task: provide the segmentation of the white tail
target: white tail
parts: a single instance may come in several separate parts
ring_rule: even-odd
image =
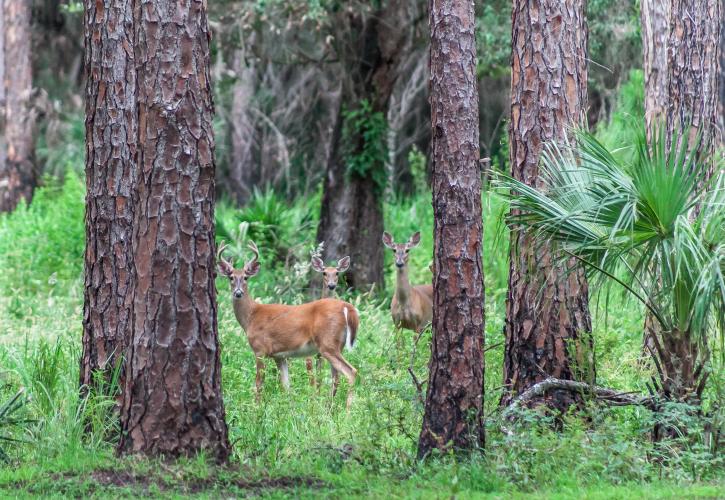
[[[263,384],[264,358],[273,358],[279,368],[282,385],[288,389],[289,384],[287,359],[297,357],[308,357],[318,353],[330,362],[333,375],[333,396],[337,390],[339,372],[343,372],[349,383],[347,406],[350,406],[357,371],[346,361],[341,352],[346,343],[354,344],[359,319],[356,309],[349,303],[335,299],[323,299],[299,305],[269,304],[259,304],[249,295],[247,280],[259,272],[258,250],[254,243],[248,244],[255,256],[241,270],[235,269],[232,264],[221,257],[224,245],[218,251],[218,271],[230,279],[235,316],[245,332],[257,360],[256,388],[258,398]]]
[[[396,288],[391,304],[391,313],[393,321],[396,327],[409,329],[419,333],[432,321],[433,297],[433,285],[422,285],[412,286],[409,281],[408,274],[408,263],[409,251],[420,243],[420,232],[414,233],[405,244],[396,244],[389,233],[384,232],[382,240],[385,246],[393,250],[395,257],[395,264],[397,269]]]
[[[346,329],[345,331],[346,335],[345,340],[345,345],[347,350],[352,350],[353,346],[354,346],[350,327],[348,317],[348,311],[346,305],[343,309],[343,313],[345,318],[345,325]]]

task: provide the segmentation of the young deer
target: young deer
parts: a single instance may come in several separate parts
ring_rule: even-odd
[[[382,240],[385,246],[393,250],[395,257],[395,263],[397,270],[396,288],[391,305],[391,313],[395,327],[409,329],[419,333],[432,321],[433,297],[433,285],[420,285],[412,286],[409,281],[408,274],[408,263],[409,251],[420,243],[420,232],[415,232],[405,244],[396,244],[389,233],[384,232]]]
[[[311,264],[312,269],[322,274],[323,279],[322,298],[327,298],[332,296],[337,287],[339,275],[348,270],[350,265],[350,257],[346,256],[339,260],[336,267],[326,267],[321,258],[314,256],[316,257],[312,257]]]
[[[311,260],[311,266],[313,270],[322,274],[323,282],[321,298],[334,298],[336,288],[338,283],[339,275],[347,271],[350,265],[350,257],[346,256],[339,260],[336,267],[326,267],[322,259],[314,255]],[[312,360],[309,356],[306,360],[306,368],[311,385],[316,386]],[[318,378],[321,371],[322,363],[320,355],[317,355],[317,372]]]
[[[281,383],[285,389],[289,389],[288,358],[307,357],[318,353],[330,362],[333,379],[332,396],[336,393],[340,371],[347,378],[349,385],[347,400],[348,410],[352,401],[353,389],[357,371],[342,356],[343,347],[353,348],[359,323],[358,313],[352,304],[336,299],[323,299],[300,305],[266,304],[257,303],[248,292],[248,279],[256,275],[260,269],[258,248],[250,241],[249,247],[255,256],[240,269],[234,269],[233,265],[222,257],[225,245],[220,246],[217,255],[219,273],[229,278],[233,299],[233,307],[236,318],[245,332],[256,359],[256,393],[259,400],[264,379],[265,357],[274,359],[279,369]]]

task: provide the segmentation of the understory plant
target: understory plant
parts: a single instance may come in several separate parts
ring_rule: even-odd
[[[542,184],[538,189],[504,175],[497,175],[497,185],[510,200],[512,211],[508,221],[514,229],[530,232],[540,241],[552,242],[564,262],[572,256],[584,264],[594,284],[618,283],[647,310],[648,319],[655,327],[648,328],[645,343],[658,374],[654,389],[665,400],[698,408],[711,368],[711,350],[716,344],[722,354],[725,305],[725,186],[721,161],[699,155],[700,136],[687,142],[690,134],[675,133],[670,146],[663,131],[655,133],[649,144],[644,133],[634,133],[631,154],[621,155],[609,150],[587,131],[575,130],[571,142],[548,145],[540,165]]]

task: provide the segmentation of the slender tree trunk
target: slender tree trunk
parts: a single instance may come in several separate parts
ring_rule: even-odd
[[[231,149],[229,172],[229,191],[234,197],[236,202],[241,205],[247,202],[252,194],[255,183],[254,172],[255,174],[253,143],[255,139],[255,123],[250,119],[249,108],[257,88],[257,70],[251,57],[248,62],[244,50],[238,49],[233,52],[233,66],[237,79],[232,89],[232,98],[229,121]],[[253,44],[255,39],[252,35],[247,44]]]
[[[652,141],[659,127],[663,124],[667,105],[668,96],[667,45],[669,34],[669,14],[670,6],[669,1],[647,0],[641,0],[640,11],[643,54],[643,66],[645,85],[644,93],[645,115],[645,130],[648,141]],[[643,345],[646,351],[654,348],[651,339],[651,335],[657,335],[658,324],[655,318],[647,312],[645,319]]]
[[[85,0],[86,121],[86,234],[83,348],[80,365],[80,387],[91,387],[96,373],[102,373],[106,382],[122,358],[130,329],[134,280],[132,246],[132,231],[134,216],[133,196],[137,179],[136,159],[138,134],[135,64],[132,48],[134,36],[132,3],[122,0],[105,0],[105,4],[99,4],[94,0]]]
[[[417,456],[424,457],[434,449],[471,449],[484,444],[482,412],[484,369],[483,347],[484,341],[484,285],[482,259],[481,173],[478,164],[479,155],[478,108],[474,5],[472,0],[431,0],[429,4],[429,19],[431,36],[430,69],[430,96],[433,137],[434,275],[433,337],[431,347],[430,371],[423,422]]]
[[[538,166],[543,146],[546,142],[564,140],[568,126],[585,123],[583,114],[586,108],[587,71],[586,58],[587,34],[583,0],[546,0],[533,2],[516,0],[513,7],[510,154],[512,176],[535,187],[542,187]],[[504,365],[505,390],[501,403],[506,406],[515,396],[548,377],[571,380],[578,378],[574,363],[582,370],[588,368],[593,379],[593,355],[590,335],[591,321],[588,306],[588,286],[583,270],[572,261],[566,265],[556,262],[548,245],[535,243],[529,235],[517,231],[512,234],[505,334],[506,338]],[[552,391],[545,396],[545,404],[562,412],[577,401],[570,392]]]
[[[3,120],[6,152],[3,164],[0,164],[0,212],[12,211],[22,198],[29,203],[38,180],[34,162],[36,112],[32,108],[32,78],[31,57],[30,0],[3,0],[4,56],[4,67],[12,69],[4,73],[5,100]]]
[[[172,456],[187,455],[203,450],[222,461],[229,455],[229,447],[221,389],[221,372],[214,279],[214,143],[212,123],[213,108],[209,72],[209,38],[206,3],[188,0],[143,0],[135,3],[135,56],[137,63],[139,138],[138,165],[138,194],[134,204],[133,256],[136,274],[134,288],[132,338],[127,350],[126,375],[121,413],[121,452]]]
[[[667,45],[669,30],[669,12],[670,6],[668,1],[648,0],[641,0],[640,4],[642,44],[643,50],[643,65],[645,85],[645,119],[647,136],[651,137],[655,125],[663,118],[667,103]]]
[[[688,140],[692,141],[698,127],[703,127],[704,135],[699,151],[706,158],[713,158],[713,151],[722,144],[722,132],[718,127],[721,118],[718,114],[719,95],[718,87],[720,56],[719,58],[720,43],[719,38],[722,15],[721,0],[671,0],[671,17],[667,50],[668,79],[667,96],[667,121],[668,143],[673,139],[673,132],[691,127]],[[708,164],[708,176],[713,174],[716,161],[710,160]]]
[[[345,255],[351,255],[351,268],[346,274],[348,284],[354,288],[384,287],[383,250],[380,238],[384,228],[382,205],[383,187],[377,182],[385,177],[384,156],[369,166],[365,176],[348,172],[346,153],[359,154],[367,144],[362,130],[351,130],[352,135],[344,136],[344,110],[350,111],[358,107],[364,99],[370,103],[372,112],[387,116],[388,105],[398,74],[399,67],[412,38],[412,28],[409,14],[410,4],[402,0],[390,0],[373,14],[365,18],[349,17],[347,12],[343,14],[339,24],[345,24],[349,29],[345,42],[341,43],[338,52],[348,79],[342,83],[341,107],[333,133],[333,138],[324,183],[320,222],[316,240],[325,242],[324,260],[333,260]],[[383,147],[386,136],[382,133],[379,139]]]

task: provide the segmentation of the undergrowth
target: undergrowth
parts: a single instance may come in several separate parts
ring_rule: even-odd
[[[724,423],[695,418],[686,423],[690,436],[656,445],[649,440],[654,416],[646,409],[589,407],[583,415],[568,415],[558,432],[544,419],[527,414],[510,435],[501,430],[498,403],[502,384],[503,336],[508,264],[508,237],[500,222],[506,206],[484,194],[485,237],[483,258],[486,288],[486,371],[485,378],[486,450],[467,456],[436,456],[421,464],[415,459],[423,408],[408,371],[409,366],[420,380],[427,378],[430,332],[421,339],[411,365],[412,335],[406,335],[399,349],[388,311],[394,276],[391,256],[386,254],[386,291],[379,295],[343,295],[360,309],[361,323],[356,348],[345,356],[360,372],[351,413],[344,412],[344,390],[333,400],[329,395],[329,374],[319,392],[309,386],[303,360],[290,363],[291,391],[283,392],[271,365],[260,405],[253,398],[254,358],[243,333],[233,316],[227,282],[219,279],[219,320],[226,415],[234,451],[229,468],[216,468],[201,455],[174,463],[115,457],[115,400],[109,396],[79,397],[78,384],[83,289],[84,189],[82,178],[68,170],[62,182],[47,177],[32,203],[0,218],[0,408],[24,388],[23,404],[13,408],[12,421],[0,419],[0,435],[11,439],[0,442],[6,462],[0,464],[0,496],[87,496],[192,495],[206,497],[260,495],[270,497],[294,496],[451,497],[630,498],[725,497],[723,454],[713,452],[711,431]],[[314,247],[320,196],[290,202],[268,191],[255,193],[250,204],[241,210],[222,200],[216,212],[218,237],[230,243],[230,254],[239,263],[249,256],[242,243],[253,238],[262,250],[262,270],[249,287],[257,300],[293,303],[309,300],[309,256]],[[651,373],[641,351],[642,309],[615,292],[605,296],[591,296],[598,384],[626,391],[644,392]],[[432,208],[428,193],[389,202],[385,207],[386,229],[401,240],[420,229],[423,241],[410,255],[411,280],[429,282],[432,250]],[[641,77],[635,74],[622,99],[623,111],[599,131],[609,141],[619,141],[628,110],[636,114]],[[715,356],[704,404],[706,415],[716,415],[725,394],[722,356]]]

